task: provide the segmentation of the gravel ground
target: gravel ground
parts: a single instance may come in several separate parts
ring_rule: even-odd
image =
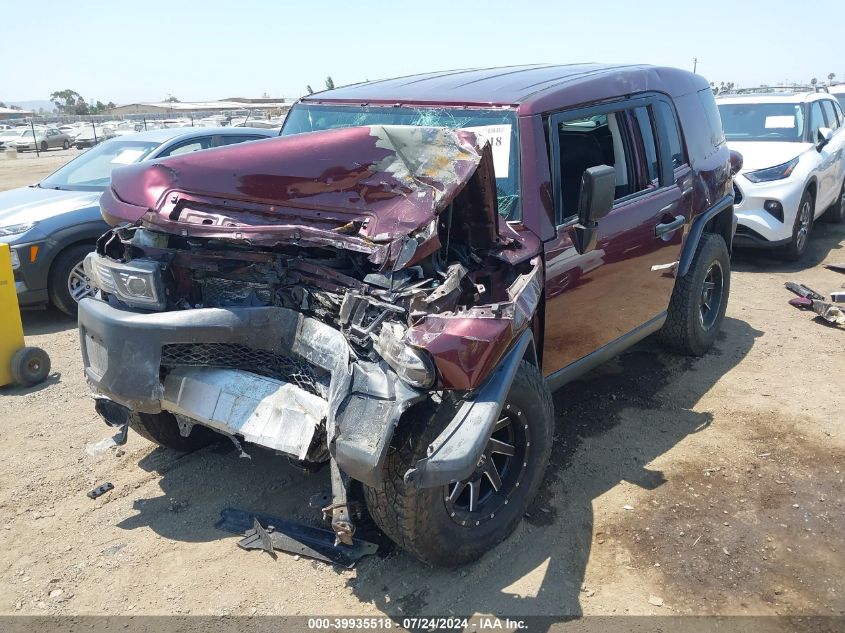
[[[252,459],[243,459],[225,442],[186,456],[156,447],[132,433],[127,444],[92,457],[84,448],[112,434],[95,414],[82,373],[75,322],[52,311],[23,313],[28,342],[50,352],[54,372],[44,384],[31,388],[0,387],[0,613],[11,614],[436,614],[698,614],[845,615],[845,442],[843,382],[845,333],[789,306],[783,282],[794,279],[824,292],[840,287],[845,276],[823,268],[824,262],[845,261],[845,227],[818,223],[805,262],[787,265],[760,253],[735,256],[732,293],[724,329],[712,353],[700,359],[673,357],[649,340],[555,394],[557,428],[553,460],[539,498],[512,537],[478,562],[458,570],[432,569],[393,549],[363,560],[353,572],[282,554],[275,561],[265,554],[239,550],[235,538],[212,527],[222,507],[239,506],[306,521],[319,521],[306,499],[329,486],[327,473],[304,475],[270,453],[251,447]],[[75,150],[0,162],[0,189],[31,182],[76,154]],[[115,490],[92,502],[84,493],[107,480]]]

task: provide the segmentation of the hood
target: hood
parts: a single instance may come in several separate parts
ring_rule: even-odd
[[[773,142],[764,141],[760,142],[728,142],[729,148],[740,153],[743,159],[743,167],[740,173],[748,172],[775,166],[786,163],[814,146],[810,143],[798,142]]]
[[[0,225],[7,225],[44,220],[53,217],[85,208],[96,207],[101,193],[45,189],[32,186],[0,192]]]
[[[484,138],[466,130],[408,126],[368,126],[315,132],[246,143],[122,167],[112,172],[112,185],[101,201],[104,218],[112,224],[139,221],[159,230],[189,236],[243,240],[252,243],[271,245],[286,241],[348,247],[371,254],[383,247],[398,248],[396,243],[425,228],[463,191],[471,202],[476,230],[492,245],[496,242],[498,227],[497,203],[491,150]],[[384,261],[384,252],[373,260]]]

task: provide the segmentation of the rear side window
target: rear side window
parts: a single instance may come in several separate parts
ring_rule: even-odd
[[[218,137],[218,146],[223,146],[262,139],[268,137],[251,135],[222,135]]]
[[[826,126],[823,117],[821,106],[819,102],[815,101],[810,106],[808,130],[810,134],[810,138],[811,142],[815,142],[818,137],[818,129]]]
[[[725,141],[720,114],[712,90],[706,89],[698,92],[698,97],[705,115],[712,141],[713,146],[721,145]]]
[[[832,101],[825,100],[821,102],[826,121],[829,128],[836,130],[839,126],[839,121],[836,113],[834,109]]]
[[[645,153],[647,163],[646,167],[647,171],[648,179],[651,183],[657,184],[659,175],[659,168],[655,138],[649,108],[645,107],[637,107],[634,111],[638,125]]]
[[[843,114],[842,110],[838,101],[836,102],[832,102],[832,104],[837,115],[840,123],[840,127],[844,122],[845,124],[845,118],[843,118]]]
[[[655,102],[654,107],[655,114],[668,143],[672,167],[674,169],[683,166],[686,162],[681,141],[676,118],[671,106],[666,102],[661,100]]]

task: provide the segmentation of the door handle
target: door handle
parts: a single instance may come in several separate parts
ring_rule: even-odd
[[[666,223],[660,223],[655,226],[655,236],[660,237],[665,234],[672,232],[683,226],[686,220],[684,216],[678,214],[673,221]]]

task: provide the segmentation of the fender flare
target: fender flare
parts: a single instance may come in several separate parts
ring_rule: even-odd
[[[481,457],[498,418],[522,360],[527,357],[530,361],[534,346],[532,330],[528,328],[519,338],[481,387],[468,397],[459,407],[454,417],[428,448],[428,454],[405,473],[404,478],[405,482],[420,488],[435,487],[464,479],[472,473]]]
[[[729,194],[721,198],[713,205],[694,219],[690,230],[684,243],[678,267],[677,277],[682,277],[686,275],[690,267],[702,234],[707,223],[713,218],[719,214],[728,211],[733,217],[733,196]],[[735,228],[736,220],[734,216],[731,221],[731,238]],[[732,245],[728,243],[729,251]]]

